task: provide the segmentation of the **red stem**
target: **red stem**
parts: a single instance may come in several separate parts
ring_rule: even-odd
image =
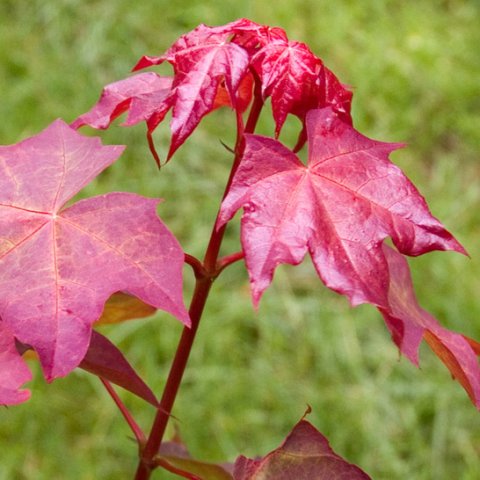
[[[253,133],[255,129],[257,122],[264,104],[261,88],[261,82],[256,72],[253,72],[254,77],[255,81],[254,94],[254,99],[245,128],[245,133]]]
[[[191,266],[195,276],[196,279],[200,278],[206,274],[205,270],[202,263],[195,257],[186,253],[185,252],[185,257],[184,261]]]
[[[135,478],[135,480],[146,480],[150,478],[151,472],[156,465],[153,459],[159,450],[168,421],[183,375],[195,337],[206,300],[212,284],[212,278],[205,277],[197,280],[195,290],[193,295],[189,312],[192,324],[191,328],[184,327],[167,380],[157,413],[151,429],[150,435],[143,450]]]
[[[223,268],[241,257],[235,254],[228,260],[223,259],[225,264],[217,265],[221,245],[226,228],[226,224],[218,229],[216,228],[219,212],[213,227],[202,265],[193,257],[187,254],[186,262],[190,264],[194,270],[196,278],[195,289],[191,301],[189,313],[192,324],[191,328],[184,327],[170,370],[157,413],[144,449],[143,449],[137,469],[135,480],[149,480],[152,472],[159,464],[153,459],[158,453],[173,406],[189,357],[205,304],[213,282]],[[243,132],[252,133],[255,129],[263,104],[259,80],[256,76],[254,101],[249,113],[249,117],[245,129],[241,114],[237,112],[236,116],[237,124],[237,136],[235,148],[235,156],[229,178],[226,185],[222,200],[226,197],[243,153],[244,141]]]
[[[220,272],[228,266],[244,258],[244,253],[245,252],[241,251],[230,255],[225,256],[221,258],[217,261],[217,270],[219,274]]]
[[[146,437],[141,429],[134,419],[130,412],[120,398],[117,393],[109,382],[101,377],[99,377],[105,388],[112,398],[127,422],[131,429],[140,447],[144,445],[146,441]]]

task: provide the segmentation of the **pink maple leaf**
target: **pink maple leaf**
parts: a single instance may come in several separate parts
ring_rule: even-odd
[[[102,146],[98,138],[82,137],[62,121],[57,120],[41,133],[15,145],[0,147],[0,269],[2,273],[0,283],[0,317],[5,325],[20,342],[34,348],[38,354],[47,380],[67,374],[81,362],[88,348],[92,325],[101,315],[105,302],[114,292],[124,291],[136,296],[146,303],[169,312],[186,324],[190,322],[182,300],[182,270],[184,255],[177,241],[156,215],[157,199],[150,199],[128,193],[112,193],[84,200],[65,209],[64,204],[98,174],[117,159],[125,147],[117,146]]]
[[[0,390],[0,405],[8,405],[20,403],[26,401],[30,396],[29,390],[19,390],[22,385],[31,379],[31,373],[25,362],[18,353],[15,343],[15,338],[9,327],[0,318],[0,369],[1,373]]]
[[[257,304],[262,294],[271,282],[276,266],[283,263],[299,264],[308,250],[320,277],[329,288],[348,296],[353,305],[365,302],[384,307],[388,305],[389,270],[381,245],[388,235],[403,254],[417,255],[433,250],[454,250],[465,253],[463,248],[429,211],[426,202],[414,186],[388,158],[389,153],[403,145],[379,142],[365,137],[339,118],[331,107],[310,111],[306,117],[309,151],[308,163],[304,165],[297,156],[276,140],[254,135],[247,135],[245,152],[226,198],[222,204],[218,225],[225,223],[243,206],[241,239],[251,283],[254,303]]]

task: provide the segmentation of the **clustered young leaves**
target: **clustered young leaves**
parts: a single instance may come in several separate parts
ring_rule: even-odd
[[[200,26],[180,38],[162,55],[141,57],[134,71],[168,62],[173,68],[173,76],[162,76],[152,71],[135,74],[106,86],[97,105],[69,125],[59,119],[39,134],[12,146],[0,147],[0,404],[10,405],[28,400],[29,392],[20,388],[31,376],[21,355],[28,349],[35,349],[47,381],[67,374],[78,366],[129,390],[158,407],[155,396],[114,345],[91,328],[116,297],[141,299],[121,308],[123,317],[136,316],[138,305],[166,310],[189,327],[192,319],[182,301],[182,268],[185,260],[192,265],[198,278],[214,278],[230,263],[244,256],[255,306],[271,282],[278,264],[299,264],[308,251],[320,279],[329,288],[347,297],[352,305],[370,303],[380,311],[397,347],[417,366],[419,345],[424,338],[480,409],[479,343],[442,327],[434,317],[417,305],[405,255],[416,256],[435,250],[466,251],[432,214],[418,190],[387,156],[404,145],[375,141],[355,130],[350,112],[352,94],[305,44],[289,40],[284,31],[242,19],[220,27]],[[211,245],[203,262],[185,255],[174,236],[156,215],[157,200],[126,193],[114,193],[84,200],[66,208],[64,204],[120,156],[124,147],[101,145],[99,139],[82,136],[76,130],[85,125],[99,129],[108,128],[117,117],[126,112],[125,127],[146,121],[148,142],[157,164],[162,163],[153,143],[153,132],[171,111],[171,142],[167,162],[194,131],[203,117],[223,105],[234,110],[237,134],[232,170],[213,230]],[[321,461],[337,458],[319,432],[302,419],[281,449],[260,460],[238,459],[232,478],[243,480],[258,478],[294,478],[293,470],[281,477],[265,470],[277,468],[276,461],[286,470],[282,452],[292,445],[305,453],[310,445],[314,460],[308,471],[347,472],[345,478],[369,478],[344,462],[329,468]],[[241,253],[218,261],[218,252],[225,227],[241,208]],[[289,115],[297,116],[302,125],[293,151],[277,140]],[[266,100],[270,99],[275,126],[272,138],[253,134]],[[307,142],[308,159],[305,165],[296,154]],[[169,461],[158,455],[156,464],[168,469]]]

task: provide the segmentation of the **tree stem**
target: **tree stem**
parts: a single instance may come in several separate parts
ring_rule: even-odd
[[[158,453],[173,405],[182,379],[195,337],[206,300],[212,284],[212,278],[205,277],[205,278],[197,280],[189,311],[192,324],[191,328],[184,327],[174,359],[170,370],[157,414],[151,429],[150,435],[144,448],[141,457],[136,473],[135,480],[146,480],[150,478],[151,472],[156,466],[153,462],[153,457]]]
[[[218,262],[219,254],[226,228],[226,224],[217,229],[217,223],[220,211],[219,209],[211,234],[202,264],[192,256],[186,254],[186,262],[190,264],[194,270],[196,278],[196,283],[189,310],[191,322],[191,328],[184,328],[173,360],[157,413],[145,446],[141,453],[136,473],[135,480],[149,480],[152,472],[159,464],[153,460],[159,450],[165,431],[183,376],[206,302],[214,280],[226,266],[241,258],[242,254],[237,254],[224,258],[222,262]],[[237,129],[237,135],[235,147],[235,155],[230,173],[222,199],[227,195],[244,150],[244,133],[253,133],[263,106],[259,80],[256,76],[255,83],[254,101],[245,127],[240,113],[236,111]]]

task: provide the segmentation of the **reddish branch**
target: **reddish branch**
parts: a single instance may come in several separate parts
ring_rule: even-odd
[[[109,382],[101,377],[99,377],[107,391],[110,395],[122,414],[126,421],[130,427],[140,447],[146,443],[146,437],[142,430],[136,422],[130,412],[120,398],[115,390]]]
[[[227,256],[219,260],[219,253],[226,228],[226,224],[217,230],[215,221],[208,246],[202,263],[193,256],[186,254],[185,261],[193,268],[196,278],[196,283],[189,310],[190,319],[192,323],[191,328],[184,327],[170,370],[158,410],[147,441],[142,451],[136,474],[135,480],[148,480],[153,470],[159,465],[155,458],[159,450],[176,396],[178,392],[207,299],[214,280],[225,267],[242,258],[242,252]],[[239,164],[243,149],[243,132],[252,133],[255,129],[263,104],[258,78],[256,78],[255,95],[245,129],[244,130],[242,117],[237,111],[237,138],[235,148],[235,155],[229,178],[227,182],[223,198],[227,195],[235,172]]]

